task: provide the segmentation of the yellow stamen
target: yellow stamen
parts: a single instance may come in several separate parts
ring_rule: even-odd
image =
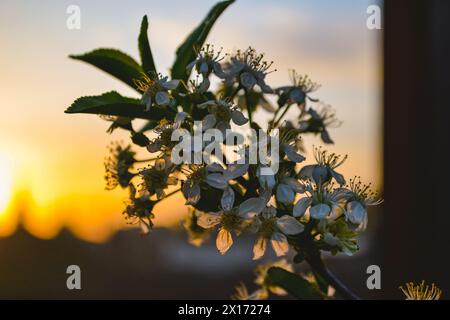
[[[404,289],[403,286],[398,287],[402,290],[406,297],[406,300],[439,300],[441,296],[442,292],[433,282],[431,288],[427,285],[426,285],[424,279],[420,284],[416,285],[412,282],[406,283]]]

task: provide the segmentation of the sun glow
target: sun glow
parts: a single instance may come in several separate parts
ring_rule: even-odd
[[[3,154],[0,154],[0,217],[5,211],[6,213],[6,208],[10,200],[12,194],[13,180],[13,168],[11,160]]]

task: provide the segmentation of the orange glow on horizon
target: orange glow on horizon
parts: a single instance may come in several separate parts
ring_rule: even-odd
[[[173,15],[164,1],[154,1],[150,4],[131,2],[124,5],[116,3],[105,15],[101,6],[92,1],[80,0],[84,12],[97,17],[77,31],[67,29],[63,19],[64,9],[55,14],[55,3],[51,1],[35,2],[5,1],[0,4],[0,37],[3,41],[0,53],[0,61],[4,61],[0,75],[0,103],[3,113],[0,119],[0,237],[11,236],[20,225],[34,236],[44,239],[53,238],[66,228],[79,238],[93,242],[105,242],[118,231],[129,227],[121,213],[128,193],[121,189],[105,191],[103,160],[107,152],[107,145],[112,141],[129,141],[129,133],[118,130],[109,135],[105,132],[109,124],[94,115],[81,114],[73,115],[64,114],[64,110],[79,96],[95,95],[114,90],[126,96],[139,97],[132,89],[95,68],[68,58],[69,54],[86,52],[98,47],[111,47],[126,52],[138,60],[137,35],[142,15],[148,10],[154,11],[149,35],[152,51],[159,71],[165,75],[169,73],[178,46],[209,9],[210,4],[200,2],[198,9],[179,1],[177,5],[190,10],[189,14]],[[366,182],[372,182],[375,188],[382,188],[381,90],[382,76],[380,34],[367,29],[360,18],[366,12],[355,4],[347,17],[346,6],[332,6],[333,10],[325,10],[315,2],[265,2],[256,7],[245,1],[236,1],[216,23],[207,41],[229,52],[251,45],[275,62],[273,67],[279,70],[268,75],[268,83],[275,88],[289,84],[288,69],[294,69],[323,85],[312,96],[332,105],[343,125],[329,131],[336,144],[327,149],[340,154],[349,154],[349,159],[338,171],[349,178],[357,173]],[[187,211],[182,194],[177,194],[155,206],[155,227],[179,226],[180,221]],[[307,162],[312,161],[311,144],[321,144],[318,138],[305,137]],[[264,122],[270,115],[263,110],[254,116]],[[17,23],[18,12],[24,23]],[[325,11],[327,23],[321,23]],[[247,23],[250,16],[252,22],[251,28]],[[124,22],[118,25],[117,16]]]

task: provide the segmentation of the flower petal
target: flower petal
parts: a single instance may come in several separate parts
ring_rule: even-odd
[[[216,62],[213,63],[213,68],[214,72],[219,78],[223,78],[226,77],[226,74],[224,73],[220,64]]]
[[[262,92],[267,93],[273,93],[274,91],[269,85],[268,86],[264,80],[260,80],[259,79],[258,84],[260,87],[262,91]]]
[[[291,187],[286,184],[282,183],[277,186],[276,193],[276,197],[278,201],[285,204],[289,204],[293,202],[295,197],[295,194]]]
[[[208,71],[209,70],[208,63],[204,62],[202,62],[199,68],[199,73],[204,74],[206,74]]]
[[[288,251],[289,249],[289,245],[286,236],[279,232],[274,232],[270,240],[271,244],[271,245],[277,256],[281,256],[285,255]]]
[[[209,164],[206,166],[206,170],[209,172],[218,172],[222,173],[224,170],[224,168],[218,163],[214,162],[214,163]]]
[[[289,94],[289,98],[294,101],[300,104],[305,102],[306,95],[303,91],[298,88],[295,88],[291,90]]]
[[[223,175],[219,173],[211,173],[213,174],[209,174],[206,178],[206,182],[211,186],[218,189],[225,189],[228,185],[228,184]]]
[[[245,72],[240,75],[240,81],[242,85],[243,86],[248,89],[251,89],[257,82],[256,78],[250,73],[249,72]]]
[[[307,197],[306,197],[299,199],[293,208],[293,216],[296,217],[302,217],[305,213],[307,208],[311,205],[312,201],[311,198]]]
[[[164,89],[168,90],[172,90],[176,88],[178,86],[180,81],[178,80],[170,80],[172,81],[167,81],[161,84],[163,85],[161,85]]]
[[[190,183],[184,183],[183,186],[182,191],[186,199],[186,205],[194,205],[200,200],[201,192],[199,184],[195,183],[197,184],[190,185]]]
[[[216,123],[216,118],[213,114],[209,114],[205,116],[202,121],[202,130],[205,131],[214,127]]]
[[[174,121],[177,125],[178,127],[180,123],[181,124],[187,117],[189,115],[185,112],[178,112],[176,116],[175,117]]]
[[[324,143],[330,144],[334,144],[334,142],[331,138],[328,131],[327,130],[323,130],[321,133],[321,138]]]
[[[210,212],[208,213],[204,213],[199,216],[197,220],[197,224],[201,227],[206,229],[211,228],[215,226],[221,222],[222,216],[222,212]]]
[[[327,166],[323,165],[315,165],[313,169],[312,175],[314,182],[318,185],[319,185],[330,180],[331,179],[330,172],[329,168]]]
[[[229,164],[227,168],[224,172],[224,176],[226,180],[232,180],[242,176],[248,171],[249,165],[248,163],[243,164],[233,163]]]
[[[256,198],[251,198],[246,200],[240,204],[239,209],[239,216],[244,219],[250,219],[262,212],[262,210],[266,207],[266,203],[267,203],[266,199],[261,197],[254,197]]]
[[[170,99],[167,93],[163,91],[160,91],[156,93],[155,98],[156,103],[161,106],[165,106],[169,104],[170,103]]]
[[[232,188],[228,186],[223,192],[221,200],[221,205],[223,210],[228,211],[229,211],[233,208],[235,199],[235,194]]]
[[[264,256],[267,246],[267,239],[263,238],[264,237],[259,237],[256,241],[253,248],[253,260],[257,260]]]
[[[224,228],[221,228],[218,233],[216,240],[216,244],[217,248],[222,255],[224,255],[229,249],[232,245],[233,244],[233,240],[230,232]]]
[[[300,223],[293,217],[288,215],[285,215],[277,219],[276,223],[278,228],[285,234],[290,235],[295,235],[300,233],[304,231],[304,226]]]
[[[240,126],[246,124],[248,121],[248,119],[244,116],[242,112],[238,110],[235,110],[231,112],[231,116],[232,120],[235,124]]]
[[[296,149],[293,145],[283,144],[283,150],[290,161],[298,163],[304,161],[305,159],[306,158],[298,153],[297,153]]]
[[[322,219],[326,218],[329,214],[331,210],[330,206],[329,206],[326,204],[320,203],[310,208],[310,213],[312,218],[317,219]]]
[[[292,177],[285,177],[284,179],[283,177],[282,183],[285,184],[289,185],[293,190],[294,192],[301,193],[305,192],[305,186],[302,184],[296,179]]]
[[[344,176],[342,174],[335,172],[337,171],[331,170],[330,170],[332,175],[337,182],[341,185],[345,185],[346,182]]]
[[[364,222],[365,217],[367,214],[366,210],[363,206],[359,201],[353,201],[347,204],[347,213],[346,215],[349,220],[353,223],[358,225]]]
[[[305,179],[311,179],[312,177],[313,170],[315,166],[316,165],[307,165],[303,167],[298,174],[299,177]]]
[[[267,175],[263,175],[261,173],[258,177],[260,185],[264,188],[270,190],[272,190],[276,183],[275,177],[274,174]]]

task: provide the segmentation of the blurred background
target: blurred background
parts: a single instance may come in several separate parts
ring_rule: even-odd
[[[167,71],[173,61],[176,48],[216,2],[212,0],[190,2],[178,0],[113,2],[109,1],[32,1],[1,1],[0,8],[0,111],[0,282],[0,298],[228,298],[240,280],[252,287],[254,264],[251,260],[252,239],[244,237],[225,257],[220,256],[211,241],[199,248],[189,245],[180,222],[187,214],[182,197],[172,197],[157,207],[156,230],[148,237],[141,237],[136,229],[127,226],[121,213],[127,194],[123,190],[105,191],[103,162],[110,140],[128,140],[127,134],[117,131],[110,135],[105,132],[109,124],[94,115],[69,115],[62,113],[77,97],[115,90],[125,95],[135,96],[131,89],[92,67],[67,58],[69,54],[83,53],[99,47],[117,48],[138,58],[137,37],[142,16],[149,15],[149,37],[158,70]],[[278,71],[269,75],[268,82],[275,87],[289,83],[288,69],[294,69],[320,83],[322,87],[312,95],[333,106],[343,124],[330,132],[336,144],[327,149],[350,157],[339,171],[349,177],[357,175],[383,192],[383,50],[381,30],[370,30],[366,27],[367,7],[378,2],[361,0],[279,1],[262,1],[240,0],[229,7],[214,26],[207,41],[229,52],[251,45],[271,60]],[[329,258],[330,267],[365,298],[401,297],[396,279],[383,283],[383,291],[369,291],[365,284],[367,265],[384,262],[377,253],[377,241],[382,228],[383,206],[370,212],[369,229],[361,240],[361,251],[354,257]],[[82,291],[70,291],[65,288],[66,266],[78,264],[82,271]],[[70,30],[66,27],[67,7],[74,4],[81,8],[81,30]],[[321,143],[319,139],[306,137],[307,150]],[[256,119],[263,121],[268,115],[262,110]]]

